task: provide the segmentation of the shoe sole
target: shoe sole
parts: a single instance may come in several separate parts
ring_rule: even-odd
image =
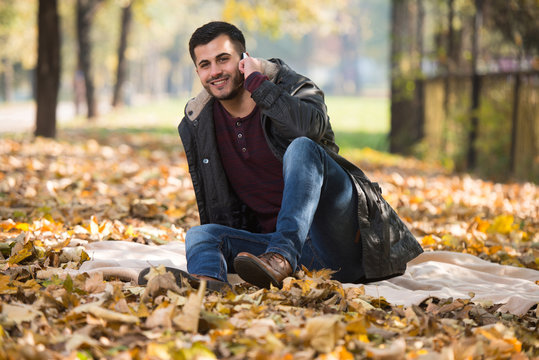
[[[255,260],[248,257],[236,257],[234,261],[234,268],[237,274],[245,281],[253,285],[263,288],[269,289],[272,283],[275,287],[281,288],[282,286],[270,273]]]
[[[198,289],[200,285],[200,281],[199,279],[180,269],[176,268],[169,267],[165,267],[165,270],[173,274],[176,282],[179,287],[183,287],[183,279],[186,279],[187,281],[193,288]],[[226,288],[231,290],[231,288],[227,283],[216,280],[206,280],[206,289],[208,290],[220,292]],[[146,285],[148,281],[145,277],[150,271],[151,267],[143,269],[139,274],[138,281],[138,285]]]

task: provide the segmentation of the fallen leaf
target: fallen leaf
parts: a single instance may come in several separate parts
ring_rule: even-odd
[[[2,306],[2,311],[0,315],[0,323],[4,326],[20,325],[24,322],[29,322],[33,321],[37,317],[44,316],[42,312],[36,309],[30,305],[17,303],[9,304],[4,303]]]
[[[384,344],[379,346],[365,345],[365,349],[369,357],[376,359],[403,359],[405,354],[406,346],[405,340],[403,338],[399,338],[394,340],[388,344]]]
[[[189,294],[187,302],[184,306],[181,313],[173,319],[174,324],[184,331],[189,332],[195,332],[198,330],[198,326],[200,315],[201,310],[203,305],[204,297],[206,286],[206,281],[202,280],[199,287],[198,292]]]
[[[341,338],[344,332],[344,328],[339,315],[325,315],[308,319],[306,323],[304,339],[309,342],[312,347],[319,352],[324,353],[329,352],[335,348],[337,340]]]
[[[77,306],[71,310],[72,313],[77,314],[90,314],[100,319],[112,322],[117,322],[134,324],[139,322],[139,318],[133,315],[125,314],[104,308],[101,306],[101,302],[98,301]]]
[[[103,279],[103,273],[101,272],[93,272],[87,280],[85,281],[84,286],[84,290],[89,293],[97,293],[105,291],[106,285]]]

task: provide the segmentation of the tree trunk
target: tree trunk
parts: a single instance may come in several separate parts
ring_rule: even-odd
[[[415,129],[415,141],[420,141],[424,136],[424,111],[425,107],[424,84],[424,79],[422,69],[422,64],[424,56],[424,43],[423,39],[424,33],[424,23],[425,13],[423,5],[423,0],[416,0],[417,23],[416,34],[416,46],[417,62],[416,69],[417,73],[416,78],[416,93],[415,104],[417,108],[417,119]]]
[[[87,116],[90,120],[97,116],[97,104],[96,100],[91,55],[92,46],[90,38],[90,31],[94,16],[98,5],[101,0],[77,0],[77,33],[79,49],[79,63],[84,77],[86,93],[87,111]]]
[[[357,34],[355,33],[341,35],[341,62],[339,68],[341,75],[341,90],[344,95],[358,95],[361,91],[357,64],[359,56],[358,51],[357,38]]]
[[[60,37],[59,18],[57,8],[57,0],[40,0],[38,14],[38,56],[36,74],[36,93],[37,111],[35,135],[54,138],[56,135],[56,110],[59,87],[60,73]]]
[[[127,73],[127,62],[125,56],[132,20],[132,10],[133,0],[127,6],[123,8],[122,14],[121,29],[120,39],[118,49],[118,61],[116,82],[114,88],[112,104],[113,107],[117,107],[123,104],[123,86],[125,82]]]
[[[468,169],[475,169],[477,157],[476,146],[476,142],[478,135],[479,122],[478,113],[480,102],[481,79],[477,67],[479,52],[479,36],[482,20],[482,0],[475,0],[476,12],[474,18],[472,44],[472,88],[471,111],[471,120],[470,129],[468,135],[468,144],[467,163]]]
[[[5,102],[12,102],[13,76],[13,67],[12,63],[9,58],[4,58],[2,61],[3,74],[2,75],[2,91]]]
[[[512,174],[515,174],[517,160],[516,159],[516,148],[518,127],[519,107],[520,92],[521,82],[520,71],[515,72],[515,80],[513,92],[512,124],[511,131],[510,157],[510,169]],[[519,55],[519,65],[521,59]]]
[[[417,77],[420,72],[420,63],[422,43],[420,39],[422,35],[421,16],[420,2],[407,0],[392,0],[391,32],[392,36],[391,44],[391,125],[389,137],[390,151],[394,153],[411,153],[416,142],[421,139],[423,133],[422,110],[422,97],[423,81]],[[411,68],[406,69],[405,63],[412,64]],[[414,52],[419,55],[414,57]]]
[[[450,102],[451,80],[454,73],[455,66],[454,35],[454,28],[453,24],[454,20],[454,0],[448,0],[448,31],[446,49],[447,55],[444,72],[445,77],[444,80],[444,101],[443,99],[444,115],[442,127],[441,152],[447,153],[447,146],[448,118],[450,110]]]

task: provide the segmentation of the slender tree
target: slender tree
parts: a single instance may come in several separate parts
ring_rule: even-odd
[[[112,105],[113,107],[117,107],[123,104],[123,86],[125,82],[127,74],[127,63],[125,55],[128,43],[128,40],[132,22],[132,7],[134,1],[130,1],[122,10],[121,29],[118,50],[118,61],[116,78],[116,82],[114,86]]]
[[[469,169],[474,169],[476,166],[477,155],[476,146],[476,141],[478,136],[479,120],[478,112],[480,104],[481,78],[478,72],[479,44],[479,37],[482,21],[482,0],[475,0],[475,6],[476,10],[474,15],[472,41],[471,57],[472,65],[472,83],[471,106],[471,119],[470,128],[468,134],[468,142],[467,165]]]
[[[9,58],[5,57],[7,58],[2,59],[1,65],[2,73],[1,79],[3,84],[1,85],[2,89],[3,96],[5,101],[8,102],[12,101],[13,75],[13,66]]]
[[[76,15],[77,13],[77,34],[79,49],[79,65],[84,77],[86,91],[87,113],[87,117],[90,119],[97,117],[97,103],[95,95],[95,90],[93,74],[91,54],[92,50],[92,44],[90,38],[90,33],[91,27],[98,5],[103,0],[77,0]]]
[[[36,86],[37,110],[35,136],[56,137],[56,110],[59,87],[60,73],[60,32],[57,0],[40,0],[38,14],[38,57],[36,73]]]
[[[454,29],[455,5],[454,0],[448,0],[447,3],[448,10],[447,17],[447,28],[446,51],[447,57],[444,66],[444,97],[443,104],[445,117],[444,115],[442,126],[442,139],[441,150],[446,153],[447,147],[448,116],[450,108],[451,77],[456,67],[455,50]]]

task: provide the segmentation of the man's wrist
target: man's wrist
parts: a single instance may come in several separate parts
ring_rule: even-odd
[[[255,91],[264,81],[269,79],[267,76],[257,71],[251,73],[246,79],[244,84],[244,88],[251,93]]]

